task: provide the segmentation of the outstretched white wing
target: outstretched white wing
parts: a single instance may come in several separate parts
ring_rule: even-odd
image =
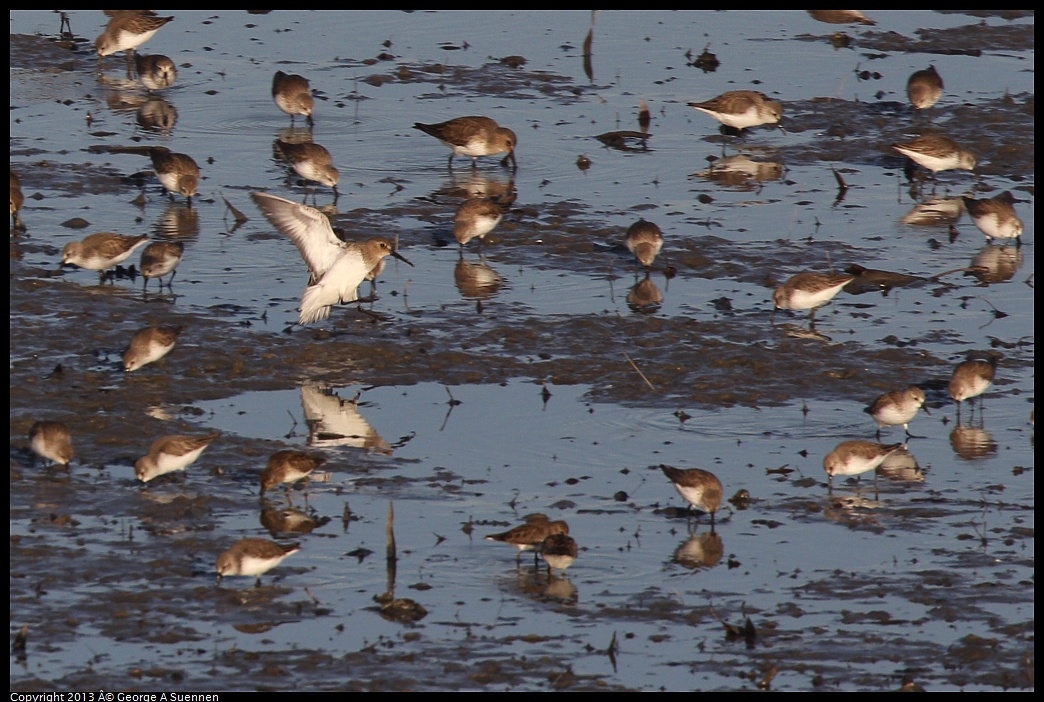
[[[277,196],[260,192],[252,192],[251,195],[265,216],[278,230],[287,236],[294,242],[313,276],[313,281],[321,278],[336,262],[344,254],[345,244],[338,239],[332,229],[329,219],[317,209]]]

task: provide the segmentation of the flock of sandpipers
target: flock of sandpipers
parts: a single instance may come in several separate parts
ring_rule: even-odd
[[[358,286],[380,274],[389,255],[411,264],[382,236],[359,242],[344,242],[321,210],[268,193],[256,192],[251,195],[267,219],[296,245],[312,276],[299,304],[299,325],[327,319],[334,305],[358,300]],[[177,78],[177,67],[167,56],[139,56],[135,50],[173,19],[147,10],[106,10],[111,20],[95,44],[99,58],[124,51],[149,90],[168,88]],[[456,156],[476,158],[506,153],[501,165],[516,169],[517,134],[486,116],[465,116],[435,124],[416,123],[414,127],[450,147],[449,168]],[[516,528],[486,537],[542,556],[549,569],[566,570],[579,554],[566,522],[535,513]],[[780,123],[783,105],[758,91],[736,90],[690,106],[717,119],[727,131]],[[857,276],[806,271],[793,276],[773,292],[774,310],[810,310],[809,325],[814,325],[814,311],[831,300]],[[148,237],[102,232],[64,246],[62,263],[99,271],[100,278],[148,242]],[[203,437],[175,435],[159,438],[135,465],[136,476],[144,484],[164,474],[186,470],[220,434],[216,432]],[[217,559],[217,576],[260,576],[300,548],[249,537],[235,543]],[[976,157],[944,135],[930,134],[891,147],[934,174],[948,169],[975,169]],[[831,488],[834,475],[853,476],[875,470],[904,444],[851,440],[840,443],[823,461]],[[961,199],[976,226],[991,240],[1020,242],[1023,226],[1008,192],[989,199]],[[680,469],[664,465],[661,470],[693,509],[710,514],[712,528],[725,491],[715,474],[701,469]],[[277,147],[289,166],[304,180],[332,188],[336,201],[339,173],[329,152],[319,144],[279,141]],[[171,196],[184,195],[190,207],[199,185],[200,168],[192,157],[162,147],[146,149],[158,179]],[[474,238],[480,241],[498,225],[513,198],[468,198],[456,211],[454,233],[461,249]],[[911,387],[882,394],[866,408],[879,429],[901,425],[910,437],[908,425],[927,402],[922,388]],[[133,372],[164,357],[173,349],[182,327],[156,326],[137,331],[123,357],[124,371]],[[279,485],[305,481],[326,459],[293,449],[273,454],[260,476],[261,494]],[[959,405],[983,394],[994,381],[999,353],[960,362],[949,381],[949,395]],[[284,113],[313,125],[314,99],[308,79],[277,70],[272,83],[273,101]],[[38,421],[28,433],[31,451],[50,462],[67,465],[75,458],[70,431],[59,421]],[[181,243],[151,242],[141,252],[140,270],[147,286],[151,278],[170,287],[184,250]],[[663,246],[663,235],[658,225],[642,220],[628,228],[623,244],[648,271]],[[933,65],[909,76],[907,94],[914,110],[927,110],[940,99],[945,85]],[[20,216],[23,199],[19,179],[11,172],[11,217],[14,230],[25,228]]]

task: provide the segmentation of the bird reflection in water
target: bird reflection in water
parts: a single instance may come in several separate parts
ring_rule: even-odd
[[[694,570],[712,568],[720,562],[724,553],[723,541],[718,533],[712,529],[706,532],[693,534],[679,545],[674,552],[672,559],[673,562]]]
[[[337,395],[332,388],[316,385],[305,385],[300,388],[305,419],[309,428],[308,445],[314,447],[350,446],[390,456],[395,448],[380,436],[359,412],[359,396],[346,400]]]

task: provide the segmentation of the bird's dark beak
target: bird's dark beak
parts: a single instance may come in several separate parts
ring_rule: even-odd
[[[396,251],[392,251],[390,255],[397,259],[402,261],[412,267],[416,267],[412,263],[395,250]]]

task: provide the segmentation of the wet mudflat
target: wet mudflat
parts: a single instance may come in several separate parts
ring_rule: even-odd
[[[100,74],[88,41],[57,42],[58,15],[11,16],[11,160],[27,191],[26,226],[11,242],[11,631],[29,626],[25,656],[12,655],[12,689],[749,689],[896,689],[908,678],[932,690],[1033,688],[1033,171],[1032,18],[918,14],[919,26],[844,27],[854,45],[834,49],[832,28],[800,13],[752,27],[731,13],[563,14],[555,24],[538,15],[497,14],[479,26],[470,14],[350,14],[336,27],[317,13],[181,14],[146,47],[176,57],[180,81],[161,97],[178,115],[171,128],[141,127],[141,108],[151,100],[111,57]],[[252,208],[251,189],[304,198],[271,154],[288,121],[268,97],[275,69],[307,73],[320,95],[314,134],[343,169],[340,200],[320,191],[319,202],[349,233],[394,235],[416,268],[390,265],[368,314],[339,306],[328,323],[290,329],[307,276],[297,251]],[[170,292],[142,294],[140,278],[99,285],[94,271],[57,270],[63,244],[105,229],[185,242],[186,257]],[[917,438],[880,475],[826,482],[821,458],[843,439],[875,437],[862,407],[880,392],[912,384],[925,388],[931,413],[910,425]],[[887,145],[925,128],[904,103],[905,76],[935,61],[949,92],[927,120],[981,156],[979,176],[949,172],[912,190]],[[840,294],[809,329],[804,315],[770,317],[771,290],[795,272],[856,264],[931,279],[886,293]],[[902,223],[917,202],[980,188],[980,198],[1011,189],[1026,225],[1023,247],[988,245],[965,215],[955,230]],[[490,162],[447,172],[443,147],[410,124],[487,113],[520,132],[517,175]],[[763,127],[725,149],[762,165],[728,170],[715,122],[684,105],[736,87],[766,90],[785,103],[786,134]],[[582,552],[564,578],[484,538],[534,511],[567,520]],[[169,203],[152,179],[143,205],[135,202],[149,162],[111,149],[150,143],[193,154],[205,172],[199,203]],[[658,464],[714,470],[736,501],[719,512],[715,529],[686,519]],[[224,432],[187,473],[138,486],[132,464],[161,434]],[[459,256],[450,229],[462,193],[511,191],[519,197],[482,249]],[[232,578],[214,587],[216,556],[241,537],[299,541],[303,549],[262,579]],[[945,389],[951,369],[971,348],[1004,353],[983,413],[957,415]],[[329,459],[307,490],[258,496],[258,472],[280,448],[310,448]],[[182,324],[187,330],[167,359],[125,375],[118,359],[133,332],[149,323]],[[32,466],[25,436],[37,418],[68,424],[79,455],[69,470]],[[642,216],[664,228],[666,245],[648,280],[619,246],[625,227]],[[647,148],[613,151],[592,137],[635,128],[640,97],[653,107]],[[343,428],[319,428],[308,407],[334,398]],[[416,600],[426,617],[382,612],[377,595]],[[684,64],[708,43],[725,64],[714,74]],[[91,41],[101,29],[101,13],[73,14],[73,31]],[[393,505],[398,561],[388,570],[385,525]],[[251,218],[235,227],[222,196]],[[780,72],[781,52],[806,70]],[[852,187],[840,194],[831,167]]]

